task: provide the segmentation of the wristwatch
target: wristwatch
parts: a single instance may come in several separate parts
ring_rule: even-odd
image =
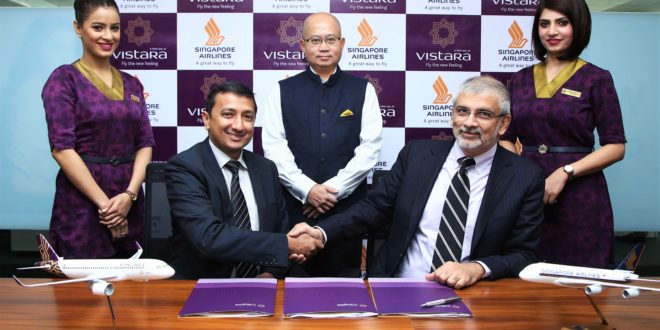
[[[130,198],[134,203],[136,201],[138,196],[134,193],[128,190],[125,190],[124,193],[126,193]]]
[[[574,168],[570,165],[565,165],[564,167],[563,165],[563,170],[568,176],[568,181],[572,180],[574,175]]]

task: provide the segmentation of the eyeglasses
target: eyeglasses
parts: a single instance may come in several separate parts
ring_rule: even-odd
[[[456,107],[452,110],[457,117],[466,119],[471,115],[469,114],[474,114],[478,120],[487,121],[493,120],[494,118],[499,117],[505,116],[506,114],[495,115],[493,112],[485,110],[478,110],[472,113],[468,108],[462,107]]]
[[[332,46],[336,44],[337,44],[338,41],[342,39],[342,37],[337,37],[333,35],[331,35],[324,38],[323,38],[316,36],[306,39],[302,39],[306,42],[312,45],[313,46],[320,46],[324,41],[328,46]]]

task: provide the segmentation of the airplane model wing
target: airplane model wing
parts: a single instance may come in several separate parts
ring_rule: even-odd
[[[14,275],[12,275],[14,279],[20,286],[27,287],[32,287],[49,286],[63,284],[83,282],[107,281],[117,278],[117,276],[91,277],[89,277],[74,279],[63,280],[51,282],[46,282],[31,284],[26,284],[21,281]]]
[[[53,267],[50,265],[43,265],[41,266],[35,266],[25,267],[17,268],[17,270],[24,270],[39,269],[43,269],[48,270],[46,269],[50,269]]]

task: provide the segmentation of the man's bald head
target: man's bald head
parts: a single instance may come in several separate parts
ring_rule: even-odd
[[[320,12],[321,13],[316,13],[309,16],[304,20],[303,27],[303,37],[307,39],[312,31],[310,31],[314,25],[319,24],[329,24],[327,23],[333,24],[336,29],[335,34],[337,37],[341,37],[341,28],[339,20],[335,16],[328,13]]]

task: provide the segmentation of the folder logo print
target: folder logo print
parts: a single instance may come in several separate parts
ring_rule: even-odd
[[[221,35],[221,32],[218,26],[213,19],[211,17],[205,26],[205,30],[209,37],[208,41],[206,43],[207,46],[216,46],[221,45],[225,37]]]
[[[347,109],[343,111],[340,115],[340,117],[345,117],[352,116],[355,114],[349,109]]]
[[[521,48],[525,46],[527,44],[528,40],[525,38],[522,30],[516,21],[514,20],[510,27],[509,27],[508,31],[512,39],[511,44],[510,42],[509,48]]]
[[[368,47],[373,46],[376,42],[378,38],[374,34],[373,30],[364,17],[357,29],[360,35],[361,35],[361,39],[357,46]]]
[[[452,97],[452,94],[448,92],[448,89],[441,76],[439,76],[436,80],[433,85],[433,88],[437,96],[433,102],[435,104],[447,104]]]
[[[140,46],[143,44],[151,42],[151,37],[154,31],[150,26],[150,20],[144,20],[140,17],[138,17],[134,20],[129,20],[126,30],[124,32],[128,37],[128,42]],[[141,31],[141,33],[137,33],[137,31]]]
[[[280,21],[279,28],[275,31],[280,38],[280,43],[287,44],[290,46],[297,44],[302,37],[302,33],[303,21],[296,20],[292,17],[290,17],[284,21]]]
[[[443,49],[448,45],[453,45],[459,33],[455,28],[455,22],[449,22],[444,18],[439,22],[433,22],[433,28],[429,32],[429,34],[432,38],[432,43],[435,45],[440,45]]]

